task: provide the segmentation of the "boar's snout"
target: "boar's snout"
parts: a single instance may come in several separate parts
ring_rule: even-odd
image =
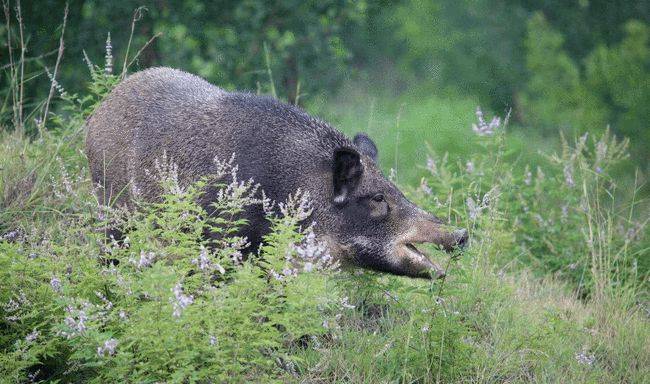
[[[464,229],[458,229],[453,232],[453,236],[455,240],[455,247],[459,248],[460,249],[464,249],[467,245],[469,238],[468,232],[467,230],[463,228]]]
[[[433,261],[423,252],[416,247],[416,244],[434,244],[439,246],[447,252],[465,248],[468,242],[469,237],[467,229],[457,229],[443,224],[441,220],[429,214],[421,215],[413,221],[410,227],[407,231],[397,242],[397,254],[399,262],[407,275],[414,277],[429,278],[441,278],[445,276],[445,272],[443,268]]]

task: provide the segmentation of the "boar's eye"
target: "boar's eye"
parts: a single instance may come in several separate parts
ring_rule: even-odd
[[[390,210],[389,204],[387,202],[384,195],[380,193],[378,193],[370,197],[370,202],[369,206],[370,212],[369,211],[370,216],[376,219],[380,219],[384,218],[389,214]]]

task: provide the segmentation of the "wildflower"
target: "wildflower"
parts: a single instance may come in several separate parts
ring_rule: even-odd
[[[83,309],[77,309],[71,306],[66,306],[66,313],[67,315],[64,320],[65,325],[70,329],[61,333],[69,339],[84,333],[87,329],[86,321],[90,319],[85,310],[89,305],[85,304]]]
[[[206,270],[211,269],[212,266],[210,258],[208,256],[208,252],[206,248],[202,245],[201,246],[198,259],[192,259],[192,264],[193,264],[197,265],[200,270]]]
[[[482,111],[480,107],[477,107],[476,116],[478,120],[478,124],[472,124],[472,129],[477,135],[482,136],[490,136],[494,134],[496,129],[500,127],[501,123],[501,119],[496,116],[488,123],[484,120],[484,116]]]
[[[424,325],[421,329],[422,333],[427,333],[431,330],[430,329],[429,325]]]
[[[45,67],[45,71],[52,84],[62,98],[66,98],[68,96],[65,90],[49,71],[47,67]]]
[[[303,263],[303,270],[309,272],[315,268],[316,270],[335,269],[338,265],[333,259],[329,253],[325,243],[318,241],[312,227],[310,227],[306,230],[306,234],[301,244],[292,247],[299,259],[298,261]]]
[[[95,71],[95,66],[91,61],[88,56],[85,50],[82,50],[83,58],[83,60],[86,64],[88,68],[90,74],[93,74]]]
[[[524,184],[528,186],[530,186],[532,183],[532,173],[529,169],[528,164],[525,169],[525,173]]]
[[[261,202],[264,213],[268,216],[270,216],[274,215],[274,210],[275,202],[266,196],[265,192],[262,189],[262,197]]]
[[[573,178],[573,170],[570,164],[566,164],[563,170],[566,185],[570,188],[572,188],[575,186],[575,182]]]
[[[217,339],[214,335],[210,335],[209,342],[209,343],[211,346],[215,346],[217,343]]]
[[[466,164],[466,171],[468,174],[472,174],[473,173],[475,169],[474,165],[472,161],[467,161]]]
[[[278,203],[278,207],[283,217],[287,218],[291,217],[295,218],[299,221],[303,221],[311,215],[313,209],[309,200],[309,192],[298,189],[293,195],[289,195],[285,203]]]
[[[149,267],[154,264],[155,258],[155,253],[151,252],[149,252],[141,251],[139,260],[137,263],[137,268],[139,269],[143,269]]]
[[[104,294],[99,291],[96,291],[95,293],[98,298],[104,303],[106,311],[112,309],[113,305],[113,303],[109,300],[108,300]]]
[[[154,167],[156,174],[154,177],[158,180],[163,188],[165,193],[171,194],[179,197],[185,193],[185,189],[180,184],[178,171],[178,167],[173,158],[167,158],[167,152],[164,150],[160,159],[156,158],[154,162]],[[144,174],[151,175],[150,171],[146,169]]]
[[[286,277],[293,277],[297,276],[299,270],[290,268],[285,268],[282,270],[282,274]]]
[[[350,309],[354,309],[355,307],[355,306],[349,303],[349,298],[346,296],[341,299],[341,304],[343,308]]]
[[[97,349],[97,353],[99,357],[113,356],[115,353],[118,342],[116,339],[111,338],[111,339],[105,341],[101,347],[100,345]]]
[[[118,314],[119,318],[124,321],[128,319],[128,317],[125,311],[124,310],[120,310]]]
[[[602,139],[601,138],[596,145],[596,161],[599,162],[605,160],[605,159],[607,152],[607,143]]]
[[[395,169],[394,168],[390,168],[389,173],[389,178],[388,176],[389,181],[395,182],[397,179],[397,173]]]
[[[595,360],[595,356],[592,354],[588,354],[586,348],[584,348],[579,352],[575,354],[575,358],[577,362],[581,364],[590,366],[593,365],[593,364]]]
[[[604,171],[603,170],[600,166],[596,166],[595,168],[595,172],[599,174],[600,174]]]
[[[471,196],[466,199],[467,208],[468,206],[469,216],[471,220],[476,220],[480,215],[481,211],[487,208],[488,203],[490,199],[486,193],[482,202],[479,200],[475,201]]]
[[[105,49],[105,66],[104,70],[106,75],[111,75],[113,70],[113,63],[112,48],[110,32],[108,32]]]
[[[55,292],[61,292],[62,285],[60,279],[59,279],[55,276],[56,277],[52,277],[50,281],[50,285]]]
[[[183,294],[182,287],[178,282],[172,290],[174,295],[174,299],[169,298],[173,305],[174,310],[173,313],[173,317],[178,318],[181,316],[183,310],[193,303],[194,299],[193,296]]]
[[[269,273],[275,280],[280,281],[284,281],[284,276],[278,273],[273,269],[272,268],[269,272]]]
[[[25,337],[25,340],[28,342],[32,342],[36,340],[40,334],[35,328],[32,332]]]
[[[420,188],[424,194],[425,193],[427,195],[431,195],[432,193],[432,191],[427,182],[425,178],[423,178],[421,179]]]
[[[10,231],[0,236],[0,240],[10,242],[14,242],[18,238],[20,233],[16,230],[12,231]]]
[[[434,159],[430,157],[427,157],[427,168],[433,176],[437,176],[438,174],[438,170],[437,165]]]

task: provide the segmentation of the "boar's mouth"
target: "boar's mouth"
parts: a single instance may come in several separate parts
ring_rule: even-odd
[[[435,262],[431,261],[430,256],[417,248],[414,242],[405,242],[398,245],[397,254],[398,262],[404,274],[412,277],[429,278],[439,279],[445,276],[445,272],[443,268]]]
[[[397,243],[396,252],[398,267],[405,274],[412,277],[433,278],[441,278],[445,276],[445,271],[424,252],[418,249],[415,245],[425,243],[436,244],[442,247],[445,251],[450,252],[458,248],[462,248],[466,245],[468,237],[466,230],[462,229],[460,230],[444,232],[434,232],[435,236],[421,236],[415,235],[409,236]]]

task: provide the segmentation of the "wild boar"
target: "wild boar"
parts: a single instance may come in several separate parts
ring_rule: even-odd
[[[87,122],[86,150],[94,183],[99,184],[98,197],[105,204],[130,204],[135,189],[144,200],[154,200],[161,191],[149,171],[164,152],[177,166],[180,181],[189,182],[216,172],[214,158],[229,159],[234,152],[241,179],[252,178],[272,201],[283,201],[298,189],[309,192],[313,209],[312,218],[316,234],[328,244],[332,255],[345,262],[369,269],[414,277],[440,277],[445,272],[415,246],[420,243],[434,243],[448,250],[463,246],[468,238],[466,229],[452,230],[440,220],[411,203],[396,186],[383,175],[376,163],[377,148],[368,136],[359,133],[352,141],[328,124],[309,115],[296,106],[288,105],[270,97],[247,93],[227,92],[192,74],[169,68],[152,68],[132,75],[119,84],[104,100]],[[248,208],[244,216],[250,223],[242,232],[254,246],[258,246],[269,227],[260,206]],[[207,191],[204,204],[208,207],[212,191]]]

